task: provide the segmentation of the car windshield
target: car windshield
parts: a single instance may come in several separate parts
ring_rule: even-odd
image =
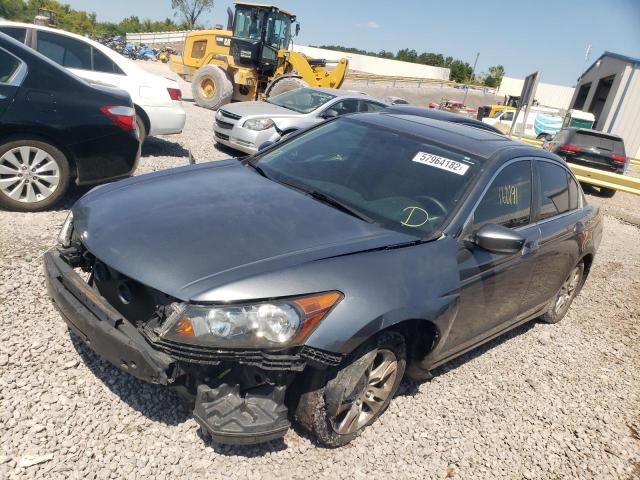
[[[336,96],[334,95],[309,88],[298,88],[300,89],[291,90],[279,95],[269,98],[268,102],[297,112],[302,113],[310,113],[328,102]]]
[[[333,206],[338,204],[351,213],[389,229],[423,238],[431,235],[439,229],[462,199],[464,193],[479,169],[481,160],[450,148],[433,144],[428,141],[353,118],[340,118],[303,133],[252,160],[255,168],[271,179],[309,193],[322,201],[330,199]]]

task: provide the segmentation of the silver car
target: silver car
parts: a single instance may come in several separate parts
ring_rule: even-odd
[[[262,101],[243,102],[226,105],[216,112],[214,124],[214,140],[224,145],[251,154],[257,152],[266,142],[275,143],[286,135],[298,130],[307,128],[321,122],[326,119],[350,113],[363,112],[374,112],[388,106],[381,101],[372,99],[364,93],[331,89],[305,87],[289,91]]]

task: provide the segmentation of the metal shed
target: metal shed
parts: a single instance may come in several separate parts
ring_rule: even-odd
[[[597,120],[594,129],[618,135],[624,139],[627,155],[634,158],[640,158],[640,71],[640,58],[635,58],[610,52],[604,52],[579,78],[575,89],[570,108],[592,112]]]

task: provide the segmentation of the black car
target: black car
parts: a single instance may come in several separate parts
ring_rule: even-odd
[[[609,171],[620,174],[624,173],[627,157],[625,151],[624,142],[621,137],[595,130],[576,128],[563,128],[557,132],[553,139],[545,143],[543,148],[562,157],[568,162]],[[600,187],[601,195],[609,198],[614,196],[616,190]]]
[[[131,100],[127,93],[116,89],[89,84],[43,56],[0,32],[0,207],[13,210],[34,211],[47,208],[55,204],[64,194],[71,182],[81,185],[89,185],[128,176],[135,170],[139,156],[139,141],[136,129],[135,114]]]
[[[435,109],[425,108],[399,104],[392,104],[384,109],[383,112],[411,115],[465,125],[489,131],[503,136],[505,134],[498,129],[479,120],[462,115]]]
[[[602,223],[598,207],[587,204],[575,177],[559,157],[484,130],[408,115],[369,113],[335,118],[269,147],[251,158],[195,165],[136,177],[95,189],[76,203],[60,234],[61,246],[46,253],[44,261],[49,293],[71,330],[87,342],[90,348],[122,370],[149,382],[176,387],[194,401],[194,416],[207,434],[224,443],[253,443],[281,437],[294,419],[326,446],[346,445],[387,408],[405,374],[425,380],[434,368],[534,317],[553,324],[562,319],[588,274],[601,237]],[[76,270],[87,271],[86,282]]]

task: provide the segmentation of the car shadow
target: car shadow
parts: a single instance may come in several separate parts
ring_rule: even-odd
[[[232,157],[240,159],[249,155],[245,153],[227,146],[220,143],[214,142],[214,148],[222,153],[223,153],[231,157]]]
[[[181,424],[191,418],[191,412],[188,407],[188,403],[175,392],[165,387],[144,382],[126,373],[119,370],[108,362],[102,359],[89,348],[76,334],[69,330],[69,334],[73,345],[87,367],[100,381],[129,406],[151,420],[174,426]]]
[[[189,151],[176,142],[169,141],[163,138],[157,137],[147,137],[141,149],[141,156],[145,157],[150,156],[175,157],[189,157]]]

